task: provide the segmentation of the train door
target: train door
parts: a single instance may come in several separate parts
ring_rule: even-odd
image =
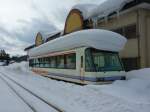
[[[84,64],[83,60],[83,56],[81,56],[81,57],[80,61],[81,59],[80,67],[80,80],[84,81],[84,71],[83,62]]]

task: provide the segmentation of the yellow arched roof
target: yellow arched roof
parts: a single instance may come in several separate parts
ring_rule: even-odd
[[[64,34],[66,34],[76,31],[83,29],[83,16],[82,16],[80,11],[76,9],[72,9],[74,10],[71,10],[66,20],[64,31]]]

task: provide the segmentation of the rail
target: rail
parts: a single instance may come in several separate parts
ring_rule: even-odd
[[[62,109],[61,109],[55,105],[50,102],[47,101],[36,94],[32,92],[32,91],[27,88],[26,88],[22,85],[17,82],[5,74],[1,72],[0,73],[1,73],[0,77],[8,86],[19,98],[21,98],[24,103],[27,104],[30,109],[34,112],[38,112],[38,110],[28,103],[15,89],[10,85],[8,81],[6,81],[6,79],[4,78],[6,78],[17,85],[21,88],[25,90],[24,91],[28,92],[28,93],[37,98],[43,102],[48,105],[52,108],[58,112],[67,112],[65,111]]]

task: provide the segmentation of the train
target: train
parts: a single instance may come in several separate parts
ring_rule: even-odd
[[[126,42],[126,38],[121,35],[111,31],[96,29],[92,29],[88,30],[85,30],[79,31],[65,35],[56,39],[52,40],[32,49],[29,52],[29,64],[30,68],[32,71],[47,77],[54,79],[66,81],[81,84],[100,84],[111,83],[112,81],[119,80],[125,80],[125,77],[126,73],[123,66],[122,62],[119,56],[119,52],[124,48]]]

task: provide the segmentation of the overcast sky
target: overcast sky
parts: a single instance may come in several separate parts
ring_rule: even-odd
[[[38,31],[48,31],[50,32],[54,30],[61,29],[61,31],[64,27],[65,20],[72,6],[78,3],[96,3],[104,0],[0,0],[0,40],[1,44],[0,45],[0,49],[4,49],[9,53],[12,55],[22,55],[26,53],[22,50],[26,47],[34,43],[35,36]]]

